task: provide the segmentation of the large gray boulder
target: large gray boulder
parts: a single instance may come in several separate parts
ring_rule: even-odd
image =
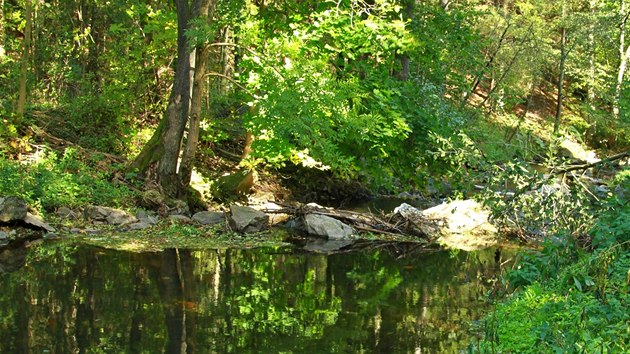
[[[222,223],[225,221],[225,216],[223,212],[202,211],[194,214],[192,218],[193,220],[202,225],[214,225]]]
[[[497,243],[497,228],[489,222],[490,211],[474,200],[456,200],[421,211],[404,203],[393,211],[410,222],[430,240],[435,240],[450,247],[466,250],[471,250],[489,247]]]
[[[8,222],[16,220],[22,220],[26,217],[27,213],[27,206],[25,200],[21,198],[13,196],[6,197],[0,197],[0,222]]]
[[[269,220],[269,216],[262,212],[249,207],[235,205],[231,205],[230,210],[229,224],[232,229],[238,232],[249,233],[257,232],[268,226]]]
[[[304,225],[305,229],[308,234],[323,237],[328,239],[337,240],[345,239],[357,232],[353,228],[334,218],[325,215],[315,214],[307,214],[304,218]]]

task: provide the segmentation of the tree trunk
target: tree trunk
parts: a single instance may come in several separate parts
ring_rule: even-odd
[[[399,80],[404,81],[408,80],[410,72],[410,57],[406,54],[399,55],[395,55],[400,59],[401,69],[395,73],[396,76]],[[413,21],[414,14],[413,13],[415,1],[413,0],[407,0],[404,4],[405,8],[404,15],[405,15],[405,19]]]
[[[563,88],[565,72],[565,64],[567,55],[566,48],[566,28],[563,23],[561,30],[560,51],[560,58],[559,75],[557,83],[557,102],[556,109],[553,132],[554,134],[558,133],[560,125],[560,121],[562,113],[563,103]],[[564,21],[565,15],[565,4],[563,1],[562,10],[562,18]]]
[[[630,55],[630,46],[625,47],[625,30],[628,17],[625,8],[625,0],[620,0],[620,10],[619,14],[621,18],[620,26],[619,47],[619,64],[613,102],[613,114],[615,119],[619,119],[620,109],[620,102],[624,76],[627,66],[627,62]]]
[[[177,15],[178,23],[178,52],[177,63],[174,82],[172,90],[164,119],[164,127],[162,132],[161,141],[164,147],[162,156],[159,162],[158,171],[159,183],[166,195],[173,197],[178,196],[178,182],[177,169],[181,143],[186,122],[189,114],[190,100],[190,90],[191,86],[190,77],[190,73],[191,65],[187,39],[185,33],[188,25],[189,13],[189,5],[187,0],[176,0]]]
[[[23,117],[26,102],[28,70],[29,66],[30,56],[32,20],[32,5],[31,0],[25,0],[25,26],[23,44],[23,51],[21,63],[18,97],[16,113],[17,113],[17,123],[19,124]]]
[[[4,0],[0,0],[0,57],[4,56],[5,52],[4,46],[5,36],[5,31],[4,24],[5,20],[4,9]]]
[[[177,165],[183,133],[188,115],[190,100],[190,60],[187,42],[185,34],[188,25],[189,13],[189,5],[187,0],[175,0],[176,5],[178,25],[178,32],[177,36],[178,46],[175,77],[165,114],[153,136],[129,167],[132,169],[136,168],[141,172],[146,172],[151,165],[158,161],[158,181],[163,190],[167,195],[175,197],[178,190]]]
[[[184,196],[187,189],[190,183],[199,137],[200,120],[202,104],[202,99],[204,95],[204,91],[205,77],[210,48],[203,42],[196,50],[196,61],[194,69],[190,115],[188,122],[188,134],[181,162],[179,176],[179,185],[180,189],[178,192],[180,198]],[[204,18],[209,18],[210,7],[214,8],[214,0],[198,0],[196,7],[196,16]]]
[[[466,104],[468,100],[474,93],[484,76],[487,71],[491,68],[496,57],[501,49],[509,29],[511,27],[511,23],[508,21],[507,25],[502,33],[496,48],[489,58],[484,66],[475,78],[472,85],[470,90],[464,97],[462,103],[462,107]]]
[[[592,111],[595,109],[594,100],[595,102],[595,84],[596,80],[595,61],[595,26],[596,2],[593,0],[589,0],[590,21],[588,38],[589,54],[589,79],[587,97],[587,102]]]

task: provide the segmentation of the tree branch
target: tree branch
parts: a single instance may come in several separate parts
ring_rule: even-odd
[[[585,164],[568,166],[557,170],[552,170],[551,173],[553,175],[562,174],[573,171],[580,170],[584,170],[601,165],[615,161],[621,159],[625,157],[630,157],[630,149],[629,151],[623,152],[606,158],[596,162]]]

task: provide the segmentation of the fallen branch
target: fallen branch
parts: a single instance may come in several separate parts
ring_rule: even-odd
[[[630,151],[626,151],[606,158],[596,162],[585,164],[568,166],[557,170],[552,170],[551,173],[553,175],[562,174],[573,171],[580,170],[585,170],[594,167],[612,162],[626,157],[630,157]]]
[[[99,151],[84,148],[72,142],[52,135],[37,126],[33,125],[28,128],[33,134],[42,138],[51,143],[56,145],[60,147],[69,146],[73,147],[80,151],[89,155],[100,154],[115,162],[122,163],[126,161],[126,159],[120,156],[115,155]]]

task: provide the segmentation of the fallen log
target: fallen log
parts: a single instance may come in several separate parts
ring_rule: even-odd
[[[410,221],[397,214],[383,215],[378,216],[372,213],[367,213],[345,210],[341,210],[323,207],[315,204],[297,205],[280,204],[281,209],[263,209],[262,211],[266,213],[277,214],[285,214],[300,218],[310,214],[319,215],[330,217],[340,221],[350,226],[359,231],[394,236],[416,236],[424,238],[428,236],[412,225]],[[426,223],[431,223],[428,219]]]
[[[392,214],[376,216],[375,214],[325,208],[315,204],[299,205],[283,205],[277,209],[264,211],[270,213],[281,213],[291,215],[303,222],[315,215],[320,215],[324,218],[333,218],[337,222],[342,222],[360,232],[368,232],[392,236],[414,236],[423,241],[431,243],[436,242],[455,248],[470,250],[489,247],[497,243],[497,230],[489,221],[490,211],[479,203],[473,200],[456,200],[451,202],[441,204],[425,210],[419,210],[405,203],[396,208]],[[338,232],[329,234],[328,239],[345,239],[345,235],[339,236]],[[332,223],[331,229],[336,232],[339,226]],[[320,232],[310,233],[314,235],[323,236]]]

